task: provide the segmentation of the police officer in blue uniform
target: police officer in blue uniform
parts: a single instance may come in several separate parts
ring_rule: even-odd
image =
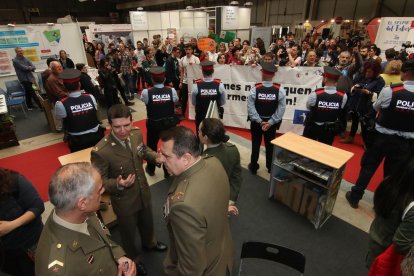
[[[375,135],[374,140],[371,146],[367,148],[361,160],[361,169],[356,184],[350,191],[346,193],[346,198],[353,209],[358,207],[358,203],[377,168],[384,158],[384,178],[397,171],[408,158],[413,155],[414,131],[414,59],[409,59],[403,63],[401,70],[401,78],[404,84],[398,84],[384,87],[380,93],[378,99],[372,106],[378,114],[375,125]]]
[[[219,79],[213,79],[214,67],[215,62],[208,61],[204,61],[200,63],[201,67],[202,67],[203,79],[196,80],[192,88],[192,102],[195,107],[195,119],[197,136],[198,138],[198,132],[199,126],[202,121],[206,116],[206,115],[210,102],[215,100],[218,108],[221,119],[223,115],[223,110],[222,106],[224,105],[226,100],[225,95],[225,90],[224,86]]]
[[[335,135],[341,130],[341,123],[339,119],[342,114],[345,105],[347,101],[347,96],[344,92],[337,91],[336,86],[337,82],[341,75],[341,74],[337,69],[326,66],[324,68],[324,87],[317,89],[309,95],[306,106],[310,111],[307,116],[304,129],[303,136],[316,140],[329,145],[332,145]]]
[[[252,174],[256,174],[259,167],[258,160],[261,141],[263,135],[266,149],[266,165],[268,172],[270,172],[272,159],[273,147],[270,141],[275,138],[277,128],[280,126],[286,106],[286,95],[284,90],[280,88],[280,84],[271,82],[277,69],[272,63],[262,63],[262,82],[255,85],[251,90],[248,99],[248,118],[251,122],[252,149],[251,158],[248,168]]]
[[[101,127],[97,118],[97,104],[93,95],[80,93],[80,79],[81,71],[74,69],[66,69],[58,75],[62,80],[69,94],[68,96],[56,102],[56,117],[63,120],[69,148],[73,152],[88,148],[94,146],[103,138],[105,129]]]
[[[152,150],[157,151],[157,145],[161,132],[175,126],[179,122],[175,114],[175,104],[178,100],[177,91],[173,88],[164,86],[165,74],[165,69],[161,67],[151,67],[149,71],[154,85],[153,87],[142,90],[141,99],[146,105],[147,109],[147,119],[146,123],[147,131],[147,146],[151,148]],[[150,176],[154,176],[155,164],[148,163],[145,170]],[[164,167],[164,175],[166,179],[169,175]]]

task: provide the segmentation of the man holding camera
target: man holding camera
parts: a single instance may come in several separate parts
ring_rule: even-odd
[[[372,144],[365,152],[361,160],[361,169],[356,183],[349,192],[346,193],[346,198],[352,208],[358,208],[358,203],[361,198],[373,175],[384,158],[384,178],[397,171],[400,167],[401,163],[406,161],[409,157],[413,155],[414,135],[414,58],[404,62],[401,69],[401,78],[404,84],[398,84],[384,87],[380,93],[378,99],[373,105],[374,110],[379,113],[376,118],[375,129],[376,133]]]

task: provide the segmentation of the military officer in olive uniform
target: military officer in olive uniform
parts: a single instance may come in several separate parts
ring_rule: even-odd
[[[103,138],[91,152],[91,161],[99,170],[102,176],[105,188],[111,197],[111,201],[114,211],[117,216],[117,221],[119,226],[123,246],[128,256],[134,259],[140,254],[135,244],[136,231],[138,227],[140,235],[142,248],[151,250],[162,251],[167,249],[166,245],[157,241],[154,235],[154,231],[150,189],[143,168],[143,158],[150,162],[157,163],[157,153],[143,145],[143,137],[140,129],[132,126],[132,116],[129,108],[122,104],[112,105],[108,112],[108,120],[112,130],[110,134]],[[138,274],[146,274],[141,271],[141,267],[145,271],[143,264],[138,262]]]
[[[169,128],[173,127],[179,122],[175,114],[175,104],[178,100],[177,91],[173,88],[164,86],[165,74],[165,69],[161,67],[151,67],[149,71],[150,71],[154,86],[143,90],[141,96],[141,100],[146,104],[147,112],[147,119],[146,123],[147,129],[147,146],[156,151],[159,138],[161,132]],[[148,163],[145,169],[150,176],[154,176],[155,164]],[[166,179],[169,176],[164,167],[164,175]]]
[[[342,112],[347,101],[347,96],[344,92],[337,91],[336,87],[338,80],[341,76],[341,72],[332,67],[326,66],[324,68],[324,87],[317,89],[309,95],[306,106],[310,110],[305,121],[305,126],[303,136],[330,145],[332,145],[335,135],[341,130],[341,124],[340,117],[344,115]]]
[[[164,214],[170,238],[170,247],[164,262],[164,270],[166,275],[216,275],[221,276],[230,274],[233,262],[233,254],[232,243],[227,215],[229,195],[229,184],[227,175],[219,160],[214,157],[201,157],[197,139],[191,129],[180,126],[164,131],[161,138],[162,143],[160,157],[170,174],[174,176],[164,208]]]
[[[136,275],[136,267],[133,261],[125,257],[125,253],[122,248],[110,240],[110,234],[108,230],[97,217],[95,212],[99,209],[101,197],[104,190],[101,177],[98,171],[88,163],[72,163],[59,168],[52,177],[49,188],[49,196],[51,203],[55,206],[44,227],[37,248],[35,262],[35,274],[40,276],[51,275]]]
[[[226,99],[224,86],[219,79],[213,79],[214,67],[215,62],[208,61],[204,61],[200,63],[202,70],[203,75],[203,79],[196,80],[192,88],[192,103],[195,108],[195,115],[196,131],[198,136],[199,125],[206,116],[210,102],[215,100],[218,109],[220,118],[222,118],[223,114],[223,109],[222,107],[225,103]]]
[[[257,83],[251,90],[248,99],[247,110],[248,108],[248,118],[251,122],[250,126],[252,141],[252,148],[251,159],[248,168],[252,174],[256,174],[259,167],[258,161],[261,142],[263,136],[266,150],[266,166],[269,173],[270,173],[273,150],[273,146],[270,141],[276,137],[276,132],[282,121],[286,106],[286,95],[284,90],[280,88],[280,84],[273,83],[272,80],[277,70],[273,63],[261,63],[262,69],[262,83]]]
[[[210,155],[219,159],[225,170],[228,176],[230,187],[229,210],[229,214],[238,215],[238,208],[235,206],[241,186],[242,180],[241,172],[242,172],[240,161],[240,154],[236,146],[228,141],[229,140],[229,136],[225,134],[225,129],[223,124],[218,118],[206,118],[201,122],[199,130],[199,141],[208,147],[203,151],[203,155]]]

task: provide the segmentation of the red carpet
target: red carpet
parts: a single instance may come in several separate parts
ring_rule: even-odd
[[[69,153],[69,148],[62,142],[57,144],[30,151],[6,158],[0,159],[0,167],[11,169],[19,172],[30,180],[37,189],[43,200],[48,200],[47,190],[48,184],[53,173],[60,165],[58,157]],[[358,176],[360,159],[363,153],[362,140],[358,134],[355,140],[355,144],[349,145],[339,143],[339,139],[335,139],[334,146],[354,153],[354,157],[348,163],[344,178],[354,184]],[[382,164],[372,179],[368,187],[369,191],[375,191],[383,176],[383,168]],[[235,134],[250,140],[250,132],[247,130],[232,128],[227,128],[227,130]],[[193,121],[185,120],[180,124],[195,130],[195,124]],[[134,125],[141,128],[145,134],[146,131],[145,120],[134,122]],[[146,138],[144,134],[144,136],[144,141]]]

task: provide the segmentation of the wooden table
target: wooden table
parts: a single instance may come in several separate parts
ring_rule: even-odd
[[[101,200],[102,204],[99,213],[103,222],[109,227],[113,226],[116,222],[116,215],[113,210],[109,194],[103,193]],[[80,162],[90,162],[90,159],[92,147],[83,150],[68,154],[58,157],[59,162],[64,165],[71,163]]]

